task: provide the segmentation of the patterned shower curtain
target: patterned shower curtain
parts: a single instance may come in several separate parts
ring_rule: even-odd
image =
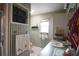
[[[79,40],[79,7],[69,21],[68,26],[69,24],[69,27],[68,38],[72,45],[70,46],[76,50],[78,46]]]

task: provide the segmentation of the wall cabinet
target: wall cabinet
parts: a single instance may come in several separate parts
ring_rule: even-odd
[[[22,9],[17,6],[13,5],[13,20],[11,21],[21,23],[28,24],[28,10],[27,9],[25,10]]]

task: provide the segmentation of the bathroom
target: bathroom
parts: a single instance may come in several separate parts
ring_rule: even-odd
[[[68,22],[71,20],[72,16],[75,17],[74,14],[77,14],[78,10],[77,11],[79,4],[75,4],[71,3],[71,4],[66,3],[68,4],[62,3],[22,3],[24,4],[20,3],[11,3],[13,4],[5,3],[7,4],[2,4],[3,8],[1,9],[0,10],[1,11],[2,11],[0,16],[2,21],[1,23],[1,27],[2,26],[0,31],[1,33],[0,32],[1,37],[0,44],[1,42],[0,47],[0,51],[3,51],[0,54],[1,55],[18,56],[63,56],[68,55],[68,54],[65,53],[68,52],[72,50],[74,52],[73,55],[77,52],[76,51],[78,52],[78,41],[77,43],[76,41],[77,45],[76,43],[75,45],[75,41],[73,41],[70,36],[68,36],[69,31],[72,26],[69,25],[73,23]],[[78,24],[77,22],[77,26],[78,28]],[[70,38],[71,40],[67,40]],[[76,33],[75,30],[74,32]],[[75,27],[74,29],[76,29]],[[70,55],[71,55],[70,53],[69,56]],[[68,6],[70,7],[67,7]],[[66,46],[63,46],[64,45]],[[75,48],[75,51],[74,50]]]

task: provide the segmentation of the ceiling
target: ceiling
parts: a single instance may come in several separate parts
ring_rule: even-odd
[[[60,11],[64,10],[64,4],[62,3],[31,3],[31,15],[39,14],[43,13],[54,12]]]

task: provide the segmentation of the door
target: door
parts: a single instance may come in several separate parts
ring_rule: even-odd
[[[1,50],[2,52],[1,45],[2,47],[1,42],[1,15],[0,18],[0,57],[2,53]]]
[[[5,39],[4,32],[4,28],[3,23],[4,25],[3,20],[3,15],[0,15],[0,55],[1,57],[4,53],[3,48],[4,50],[4,37]]]
[[[4,32],[3,25],[3,14],[4,8],[4,4],[0,4],[0,56],[4,55],[3,54],[3,37],[4,39],[3,35],[4,37],[3,30]]]
[[[2,33],[2,24],[1,26],[2,20],[2,16],[0,16],[0,56],[4,55],[3,54],[3,44]]]

